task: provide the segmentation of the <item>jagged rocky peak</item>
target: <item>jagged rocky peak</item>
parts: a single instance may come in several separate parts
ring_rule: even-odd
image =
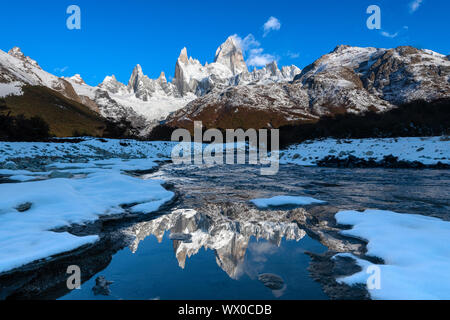
[[[243,53],[239,43],[235,36],[230,36],[216,51],[214,63],[202,65],[199,61],[188,56],[186,48],[182,49],[176,64],[175,75],[172,83],[175,85],[180,95],[194,94],[198,96],[202,96],[214,90],[223,90],[230,86],[244,85],[252,83],[271,83],[292,81],[293,77],[301,71],[297,67],[291,66],[280,71],[276,62],[260,69],[249,72],[248,68],[244,60]]]
[[[167,83],[167,80],[164,72],[162,71],[158,79],[156,80],[161,84]]]
[[[116,79],[115,75],[111,75],[113,76],[106,76],[104,80],[98,87],[108,91],[112,93],[117,94],[122,93],[120,94],[127,93],[127,90],[128,92],[126,85],[120,82]]]
[[[139,81],[141,81],[144,76],[142,68],[140,64],[137,64],[133,70],[132,74],[129,81],[128,86],[130,89],[134,89],[139,83]]]
[[[179,61],[186,64],[189,62],[187,51],[187,48],[185,47],[181,50],[178,60]]]
[[[331,52],[334,53],[339,53],[343,52],[347,49],[352,48],[351,46],[347,45],[337,45],[333,51]]]
[[[102,83],[107,83],[116,82],[117,80],[115,76],[116,75],[111,75],[113,76],[106,76]]]
[[[173,82],[177,89],[179,94],[183,96],[190,92],[192,93],[196,91],[198,84],[202,79],[196,79],[206,77],[203,66],[198,61],[188,57],[187,49],[185,46],[181,51],[176,63],[175,70],[175,74]]]
[[[25,59],[25,56],[19,47],[15,47],[11,49],[8,53],[10,55],[22,60]]]
[[[267,70],[272,74],[270,75],[276,76],[280,71],[278,67],[278,65],[276,61],[272,61],[272,62],[266,65]]]
[[[215,62],[220,63],[228,67],[232,72],[234,76],[248,70],[247,66],[244,60],[243,53],[241,48],[234,36],[231,36],[217,49],[215,57]]]
[[[15,46],[17,47],[12,48],[8,53],[9,55],[14,57],[26,63],[28,63],[32,65],[33,66],[40,68],[40,67],[37,62],[29,57],[25,56],[19,47]]]
[[[144,74],[141,65],[137,64],[134,68],[128,83],[128,90],[135,93],[136,97],[144,101],[149,101],[147,100],[151,97],[151,93],[150,93],[152,85],[150,84],[151,80],[146,76]]]
[[[291,79],[288,81],[292,81],[295,77],[296,76],[301,73],[301,69],[294,65],[290,65],[292,66],[283,66],[281,70],[281,72],[284,78],[287,79]]]
[[[84,80],[82,78],[80,74],[76,74],[68,79],[72,80],[75,83],[80,85],[84,85],[86,84]]]
[[[152,79],[143,73],[142,67],[138,64],[134,69],[130,78],[127,88],[129,93],[135,93],[136,98],[140,99],[144,101],[149,101],[153,97],[179,97],[178,91],[174,84],[168,83],[164,71],[160,75],[158,79]]]

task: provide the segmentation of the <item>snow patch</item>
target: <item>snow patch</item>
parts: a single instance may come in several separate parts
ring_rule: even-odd
[[[23,95],[22,86],[23,85],[19,82],[12,82],[10,83],[0,83],[0,98],[3,98],[11,95],[16,96],[18,96]]]
[[[378,257],[384,260],[385,265],[377,265],[381,271],[381,289],[369,290],[371,297],[375,299],[399,299],[403,300],[442,299],[450,299],[450,252],[450,222],[426,216],[409,214],[402,214],[389,211],[367,210],[365,212],[343,211],[336,214],[337,223],[354,226],[351,230],[342,231],[342,234],[368,241],[367,250],[367,255]],[[339,282],[351,285],[358,284],[365,284],[369,276],[365,270],[374,264],[347,254],[340,255],[354,258],[363,270],[351,276],[338,279]]]
[[[294,196],[278,196],[271,198],[263,198],[251,200],[251,202],[259,208],[264,208],[280,206],[289,205],[302,205],[317,204],[326,203],[324,202],[310,197]]]

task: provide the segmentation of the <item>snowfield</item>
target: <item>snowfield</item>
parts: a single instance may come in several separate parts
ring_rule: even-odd
[[[432,300],[439,299],[450,300],[450,244],[450,223],[436,218],[410,214],[401,214],[388,211],[368,210],[364,212],[347,211],[339,212],[336,216],[337,223],[354,226],[351,230],[343,231],[342,234],[368,241],[367,250],[367,255],[382,258],[386,264],[376,266],[380,268],[380,289],[369,290],[372,299]],[[336,256],[352,257],[363,270],[351,276],[339,279],[339,281],[350,285],[359,284],[365,284],[370,274],[368,268],[374,265],[370,262],[356,257],[350,254],[340,254]]]
[[[372,158],[378,161],[382,160],[384,156],[392,155],[400,160],[408,161],[412,162],[417,161],[427,165],[432,165],[440,162],[444,164],[450,164],[450,138],[440,137],[408,137],[404,138],[354,139],[330,139],[311,141],[292,146],[280,154],[280,163],[284,164],[288,163],[309,166],[317,165],[317,161],[321,160],[328,156],[333,156],[343,159],[353,156],[363,159],[368,160]]]

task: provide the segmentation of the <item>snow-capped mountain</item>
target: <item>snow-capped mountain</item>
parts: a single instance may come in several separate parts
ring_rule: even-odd
[[[21,87],[25,84],[35,86],[42,86],[47,87],[60,93],[66,97],[75,101],[81,102],[81,100],[73,89],[69,82],[65,79],[53,75],[41,69],[37,62],[29,57],[25,56],[18,47],[15,47],[7,53],[0,50],[0,83],[7,84],[14,84],[15,87]],[[12,92],[9,93],[5,91],[2,96],[5,96],[16,93]]]
[[[309,89],[314,88],[322,84],[327,79],[337,78],[351,82],[359,80],[362,87],[370,94],[396,105],[420,99],[428,101],[450,96],[450,63],[445,56],[430,50],[420,50],[413,47],[407,46],[390,49],[362,48],[346,46],[338,46],[333,52],[324,56],[305,69],[295,78]]]
[[[275,83],[292,81],[295,76],[302,71],[296,66],[290,66],[284,67],[280,71],[276,62],[272,62],[262,69],[255,69],[250,73],[244,59],[243,52],[234,36],[230,36],[217,50],[213,63],[202,65],[199,61],[188,56],[186,47],[182,50],[176,64],[174,83],[182,96],[191,92],[200,97],[214,90],[224,89],[231,86],[247,85],[251,83]]]
[[[416,100],[432,101],[437,99],[450,97],[450,62],[445,56],[429,50],[421,50],[411,47],[400,47],[393,49],[364,48],[345,46],[338,46],[335,50],[319,59],[296,75],[291,83],[261,83],[262,76],[258,83],[249,83],[245,86],[229,87],[223,90],[215,90],[193,101],[189,105],[168,117],[167,126],[192,128],[193,121],[202,121],[206,127],[223,128],[241,127],[250,128],[276,127],[286,124],[306,122],[318,119],[323,116],[339,113],[360,113],[371,110],[376,111],[386,111],[398,105]],[[264,69],[273,70],[272,74],[276,74],[278,68],[268,66]],[[285,68],[280,72],[289,72]]]
[[[69,78],[60,78],[41,69],[37,62],[23,54],[20,49],[16,47],[7,53],[0,51],[0,78],[2,95],[21,94],[20,88],[24,85],[41,86],[47,87],[60,93],[66,97],[87,106],[104,117],[117,121],[126,119],[144,135],[151,128],[172,113],[182,108],[192,101],[208,93],[214,89],[224,89],[230,86],[237,86],[252,83],[271,83],[292,81],[295,76],[301,72],[296,66],[285,67],[279,70],[276,63],[272,63],[265,68],[249,72],[241,49],[234,37],[230,37],[216,51],[214,63],[202,65],[198,60],[188,57],[186,48],[183,49],[176,63],[174,80],[169,83],[163,71],[158,79],[152,79],[145,75],[140,64],[135,67],[127,85],[118,81],[114,75],[106,77],[102,83],[94,87],[86,84],[79,73]]]
[[[429,101],[450,96],[450,62],[446,56],[429,50],[421,50],[411,47],[400,47],[393,49],[364,48],[345,46],[339,46],[329,54],[325,55],[301,71],[296,65],[279,68],[275,61],[260,69],[248,70],[238,41],[232,35],[217,50],[212,63],[203,65],[200,61],[188,56],[187,48],[182,49],[175,66],[175,73],[172,81],[168,82],[163,71],[158,79],[147,77],[139,64],[135,67],[127,84],[120,83],[114,75],[108,76],[97,86],[88,86],[79,74],[69,78],[60,78],[43,70],[36,61],[24,55],[18,47],[14,48],[7,53],[0,51],[0,96],[23,94],[22,87],[26,85],[47,87],[78,103],[85,105],[102,116],[117,121],[125,119],[142,134],[146,134],[163,119],[171,127],[190,127],[195,120],[202,120],[206,126],[223,128],[234,127],[278,127],[284,124],[315,121],[323,116],[339,113],[361,113],[369,110],[380,111],[388,110],[397,105],[419,99]]]

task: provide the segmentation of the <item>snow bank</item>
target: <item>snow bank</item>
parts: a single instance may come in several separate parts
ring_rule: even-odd
[[[292,205],[299,205],[320,204],[325,202],[310,197],[292,196],[277,196],[272,198],[263,198],[251,200],[251,202],[259,208],[267,208],[271,206],[273,207],[277,206]]]
[[[18,96],[23,94],[22,88],[22,84],[18,82],[12,82],[10,83],[0,83],[0,98],[3,98],[11,95],[15,95]]]
[[[75,249],[83,245],[93,243],[98,240],[98,236],[79,237],[66,233],[51,232],[52,230],[74,224],[82,224],[93,222],[102,216],[121,214],[127,211],[122,205],[135,205],[127,210],[132,212],[149,213],[158,210],[160,206],[173,198],[174,194],[164,189],[161,185],[162,181],[150,180],[145,180],[124,174],[122,170],[135,170],[145,168],[153,168],[156,164],[150,159],[137,159],[126,161],[118,159],[111,159],[79,164],[57,165],[63,173],[74,173],[80,170],[89,171],[85,178],[60,178],[29,182],[9,184],[0,184],[0,273],[17,268],[28,263],[54,255]]]
[[[450,223],[439,219],[419,215],[403,214],[388,211],[368,210],[363,213],[352,211],[339,212],[336,216],[337,223],[348,225],[353,225],[353,229],[341,232],[345,235],[359,238],[368,241],[367,250],[367,255],[381,258],[385,261],[385,265],[377,265],[381,272],[381,289],[369,290],[372,298],[377,299],[450,299],[450,236]],[[337,256],[352,256],[364,270],[349,277],[339,279],[339,281],[350,285],[358,283],[365,284],[368,277],[367,268],[374,264],[347,254]]]
[[[392,155],[404,161],[418,161],[427,165],[437,164],[438,162],[450,164],[450,140],[439,137],[408,137],[405,138],[365,139],[355,139],[343,140],[330,139],[313,141],[307,142],[293,146],[282,152],[280,159],[280,163],[289,163],[308,166],[316,165],[317,161],[321,160],[328,156],[334,156],[342,159],[347,158],[351,155],[359,158],[368,160],[372,158],[378,161],[382,160],[385,155]]]

